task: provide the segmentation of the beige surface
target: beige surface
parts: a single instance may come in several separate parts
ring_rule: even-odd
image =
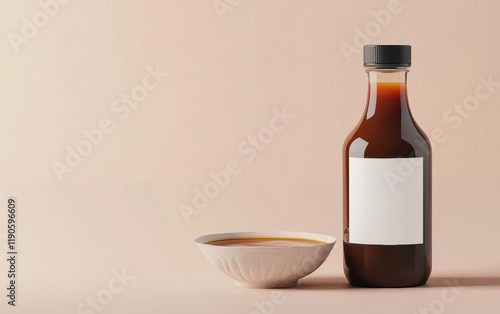
[[[414,117],[434,141],[434,270],[430,285],[424,288],[372,290],[347,288],[342,272],[342,248],[338,244],[325,264],[298,289],[284,291],[272,313],[415,313],[430,307],[429,313],[498,313],[500,286],[499,214],[500,194],[499,84],[484,84],[484,80],[500,81],[500,1],[370,1],[146,1],[72,1],[59,7],[45,22],[38,1],[5,1],[0,4],[0,27],[3,40],[0,49],[0,86],[1,200],[13,195],[19,201],[19,306],[14,310],[7,307],[5,297],[0,298],[0,311],[11,313],[82,313],[88,298],[99,296],[106,305],[99,309],[104,313],[250,313],[258,311],[254,303],[271,299],[271,291],[238,289],[206,262],[192,241],[199,235],[215,232],[257,230],[285,230],[315,232],[341,237],[341,149],[343,140],[361,116],[366,96],[366,76],[361,66],[361,53],[345,56],[341,48],[355,44],[358,29],[368,29],[370,43],[403,43],[413,45],[413,66],[409,78],[409,97]],[[193,189],[202,189],[213,180],[210,175],[229,168],[231,181],[186,223],[178,208],[182,203],[192,207]],[[58,180],[53,163],[64,164],[68,147],[89,152]],[[6,285],[5,238],[5,209],[0,216],[0,285]],[[39,18],[37,32],[15,46],[10,42],[22,34],[23,25],[34,17]],[[268,143],[253,155],[248,137],[260,134]],[[95,146],[86,146],[84,132],[100,127]],[[128,110],[121,95],[133,92],[139,101]],[[135,278],[120,282],[114,273],[123,271]],[[458,291],[446,289],[446,278],[460,286]],[[280,114],[285,107],[290,117]]]

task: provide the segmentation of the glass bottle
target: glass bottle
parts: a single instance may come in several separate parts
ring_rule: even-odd
[[[416,123],[410,111],[407,96],[407,76],[411,62],[411,45],[366,45],[364,49],[364,64],[369,80],[367,105],[361,120],[345,141],[343,153],[343,220],[344,270],[349,283],[355,286],[374,287],[405,287],[422,285],[426,283],[431,271],[431,147],[428,138]]]

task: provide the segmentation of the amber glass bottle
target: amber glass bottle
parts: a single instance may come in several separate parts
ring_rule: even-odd
[[[349,282],[354,286],[375,287],[404,287],[424,285],[431,273],[431,148],[428,138],[415,122],[408,106],[406,82],[408,70],[411,64],[411,47],[406,45],[366,45],[364,49],[364,63],[369,80],[367,105],[361,120],[345,141],[343,155],[343,183],[344,217],[343,221],[344,271]]]

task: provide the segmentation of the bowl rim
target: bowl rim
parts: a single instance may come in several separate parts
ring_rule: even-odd
[[[223,249],[286,249],[305,248],[322,247],[320,246],[334,245],[337,241],[335,237],[328,235],[316,233],[293,231],[244,231],[242,232],[227,232],[207,234],[198,237],[194,240],[196,244]],[[226,246],[218,246],[212,245],[206,242],[227,239],[259,237],[263,237],[265,236],[280,238],[280,237],[287,238],[296,238],[323,242],[325,243],[306,246],[297,246],[277,247],[247,246],[249,247]]]

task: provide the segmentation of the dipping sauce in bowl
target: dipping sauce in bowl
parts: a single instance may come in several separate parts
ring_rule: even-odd
[[[326,242],[309,239],[297,238],[275,237],[249,237],[245,238],[243,237],[241,238],[237,238],[223,239],[211,241],[206,243],[206,244],[218,246],[239,247],[289,247],[306,246],[310,246],[321,245],[326,244]]]

